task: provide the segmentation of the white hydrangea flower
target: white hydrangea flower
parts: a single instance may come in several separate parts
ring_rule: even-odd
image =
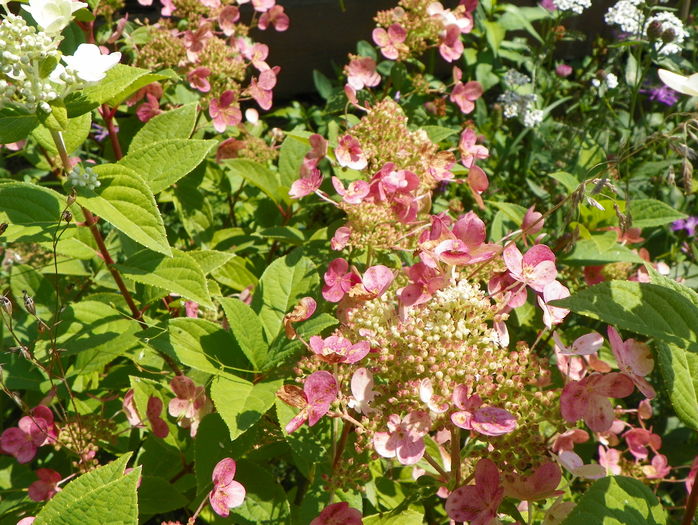
[[[671,31],[675,36],[671,42],[665,43],[660,39],[655,42],[655,49],[662,55],[666,55],[677,54],[681,52],[681,46],[688,34],[685,30],[682,21],[672,13],[667,11],[662,11],[649,18],[645,26],[645,31],[652,22],[657,21],[661,24],[661,33]]]
[[[86,82],[97,82],[101,80],[105,77],[107,71],[116,65],[120,60],[121,56],[121,52],[116,52],[105,55],[102,54],[98,46],[93,44],[80,44],[72,56],[63,56],[62,59],[70,70],[71,69],[76,73],[78,77]]]
[[[623,32],[628,33],[634,36],[638,36],[642,30],[642,23],[644,19],[644,15],[638,6],[642,5],[642,0],[620,0],[608,10],[605,16],[605,22],[610,25],[617,25]]]
[[[88,6],[84,2],[69,0],[30,0],[28,5],[21,6],[30,13],[39,26],[48,33],[59,33],[69,24],[73,17],[73,13],[78,10]]]
[[[568,11],[572,12],[576,14],[580,14],[587,8],[591,7],[591,0],[553,0],[553,3],[558,10],[563,11]]]

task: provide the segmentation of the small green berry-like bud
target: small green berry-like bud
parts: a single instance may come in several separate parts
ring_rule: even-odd
[[[647,35],[650,40],[656,40],[660,38],[662,33],[662,23],[658,20],[653,20],[648,26],[646,32]]]

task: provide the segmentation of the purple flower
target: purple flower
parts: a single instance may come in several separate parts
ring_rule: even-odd
[[[549,11],[555,11],[557,7],[556,6],[553,1],[554,0],[541,0],[540,4],[539,2],[540,7],[541,7]]]
[[[649,95],[649,100],[658,102],[672,107],[678,101],[677,92],[665,85],[646,89],[641,89],[640,92]]]
[[[698,216],[692,216],[684,219],[680,219],[673,222],[671,227],[673,231],[678,231],[685,230],[688,235],[692,237],[696,235],[696,229],[698,226]]]
[[[102,142],[109,134],[107,128],[95,123],[92,123],[92,131],[94,135],[94,139],[99,142]],[[116,129],[118,133],[118,126]]]

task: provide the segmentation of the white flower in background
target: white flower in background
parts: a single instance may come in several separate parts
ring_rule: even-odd
[[[688,34],[685,30],[682,21],[676,17],[673,13],[666,11],[662,11],[649,18],[645,26],[645,33],[649,25],[656,21],[661,24],[661,37],[655,43],[655,49],[662,55],[666,55],[677,54],[681,52],[681,46]]]
[[[605,22],[610,25],[618,25],[623,32],[628,33],[634,36],[639,36],[642,29],[642,23],[644,19],[644,15],[638,7],[642,2],[642,0],[620,0],[609,9],[605,16]]]
[[[612,73],[607,73],[606,76],[605,81],[606,85],[609,89],[613,89],[617,87],[618,85],[618,79],[616,75]]]
[[[591,0],[553,0],[553,3],[558,10],[563,11],[568,11],[572,12],[576,14],[580,14],[587,8],[591,7]]]
[[[591,84],[595,87],[599,89],[600,92],[604,91],[608,89],[615,89],[618,85],[618,78],[615,74],[611,73],[607,73],[603,71],[600,71],[595,78],[591,80]]]
[[[698,96],[698,73],[695,73],[688,77],[674,73],[664,69],[659,69],[658,74],[660,78],[665,85],[678,92],[692,96]]]
[[[530,77],[514,69],[510,69],[504,74],[503,78],[504,82],[510,86],[522,86],[531,82]]]
[[[69,24],[73,17],[73,13],[82,8],[87,7],[87,3],[71,0],[30,0],[28,5],[21,6],[30,13],[39,26],[48,33],[59,33]]]
[[[87,82],[96,82],[104,78],[107,71],[113,67],[120,61],[121,53],[115,52],[104,56],[97,45],[91,44],[80,44],[72,56],[63,56],[62,59],[69,69],[73,70],[79,78]]]
[[[524,126],[528,128],[532,128],[536,126],[542,122],[544,115],[544,111],[539,109],[533,109],[529,108],[523,115],[521,119]]]
[[[72,171],[68,175],[68,181],[72,186],[81,187],[85,187],[92,190],[102,185],[98,178],[97,174],[91,167],[79,165],[74,167]]]

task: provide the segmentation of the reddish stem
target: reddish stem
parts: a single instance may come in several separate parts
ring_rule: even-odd
[[[120,145],[118,137],[118,130],[116,129],[114,115],[115,117],[116,110],[112,110],[105,104],[100,107],[100,112],[105,122],[112,147],[116,160],[123,158],[123,152]]]
[[[691,525],[698,509],[698,479],[696,479],[693,484],[692,489],[687,499],[685,511],[680,525]]]

